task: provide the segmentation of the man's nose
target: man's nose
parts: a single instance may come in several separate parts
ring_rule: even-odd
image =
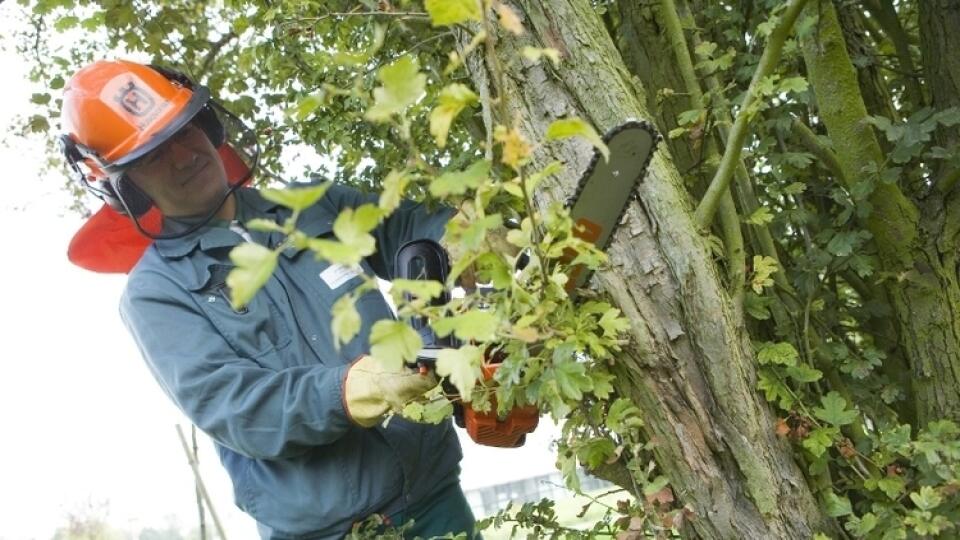
[[[195,163],[198,158],[198,154],[193,148],[178,141],[174,140],[169,143],[168,150],[173,165],[178,170],[188,169]]]

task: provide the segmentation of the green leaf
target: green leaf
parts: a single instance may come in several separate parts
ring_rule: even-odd
[[[802,182],[793,182],[784,188],[783,191],[786,194],[791,195],[795,195],[804,192],[806,189],[806,185]]]
[[[907,424],[903,424],[881,431],[881,444],[887,447],[892,451],[906,456],[910,449],[912,425]]]
[[[424,6],[431,19],[432,26],[446,26],[458,24],[470,21],[482,21],[482,13],[480,0],[425,0]]]
[[[856,250],[863,245],[864,242],[870,238],[870,233],[866,231],[843,231],[835,234],[828,243],[826,250],[834,255],[842,257],[851,255]]]
[[[776,364],[787,366],[795,366],[799,355],[797,351],[792,344],[785,342],[771,343],[773,342],[766,342],[762,344],[757,352],[757,360],[761,365]]]
[[[629,400],[625,398],[619,398],[610,405],[605,420],[606,425],[611,431],[620,433],[637,428],[643,425],[641,415],[641,411]]]
[[[570,118],[560,119],[553,122],[547,127],[546,136],[546,140],[554,140],[576,136],[584,137],[596,148],[600,151],[606,161],[609,161],[609,149],[591,125],[585,121],[579,118],[574,117]]]
[[[751,281],[751,286],[754,292],[758,294],[762,294],[763,288],[772,286],[774,282],[770,277],[774,272],[778,271],[778,263],[772,257],[755,255],[753,261],[754,272]]]
[[[409,55],[404,55],[394,62],[381,68],[378,72],[378,78],[383,85],[373,90],[375,104],[367,110],[365,117],[369,120],[377,122],[387,121],[393,114],[401,114],[411,105],[417,102],[425,92],[426,76],[419,72],[419,66],[415,58]]]
[[[231,291],[231,304],[234,309],[240,309],[248,304],[253,297],[268,280],[277,264],[277,253],[259,244],[251,243],[243,243],[233,248],[228,256],[236,266],[231,270],[226,279],[226,283]]]
[[[932,486],[922,486],[919,492],[914,492],[909,495],[910,498],[918,508],[925,511],[929,511],[940,505],[943,501],[941,496]]]
[[[437,197],[441,197],[452,194],[462,195],[469,189],[475,189],[479,187],[488,179],[491,167],[491,162],[484,160],[480,160],[475,162],[466,169],[462,171],[453,171],[445,172],[431,182],[429,188],[431,194]]]
[[[545,179],[564,170],[564,164],[559,161],[553,161],[545,166],[543,169],[527,176],[526,180],[526,184],[528,192],[532,193],[535,188]]]
[[[470,222],[469,226],[461,230],[459,238],[461,246],[468,250],[480,249],[486,237],[488,231],[492,231],[502,226],[502,217],[498,214],[491,214],[480,219],[476,219]]]
[[[355,299],[350,295],[344,295],[335,302],[331,309],[332,319],[332,332],[335,338],[335,344],[338,349],[341,344],[345,344],[351,341],[357,334],[361,327],[361,318],[355,306]]]
[[[403,194],[410,180],[410,176],[404,172],[391,170],[381,184],[381,190],[379,198],[379,208],[386,213],[391,212],[400,206]]]
[[[772,302],[770,298],[758,295],[752,291],[748,291],[744,298],[744,307],[748,314],[755,319],[760,320],[767,320],[772,316],[769,310],[769,306]]]
[[[848,498],[844,496],[842,497],[831,492],[826,495],[825,505],[827,514],[832,517],[839,517],[851,514],[852,512],[852,507]]]
[[[607,400],[614,391],[614,389],[611,383],[616,377],[612,374],[596,369],[594,369],[589,371],[592,387],[592,391],[595,396],[602,400]]]
[[[761,206],[746,219],[745,222],[752,225],[762,226],[773,221],[774,216],[767,207]]]
[[[456,349],[443,349],[439,351],[436,363],[436,371],[439,376],[446,377],[458,390],[462,400],[466,403],[470,401],[472,392],[477,380],[482,376],[481,367],[483,359],[483,352],[479,347],[469,345]]]
[[[905,480],[901,477],[896,475],[889,475],[881,478],[877,481],[877,487],[892,500],[897,500],[906,488]]]
[[[809,383],[817,381],[822,378],[822,372],[814,368],[801,364],[800,365],[788,366],[786,370],[787,375],[794,380],[800,383]]]
[[[629,329],[630,325],[629,320],[621,315],[620,309],[612,308],[603,313],[597,324],[603,329],[605,337],[615,337]]]
[[[852,516],[844,525],[845,529],[858,538],[862,538],[875,529],[878,523],[877,517],[872,513],[868,512],[861,517]]]
[[[433,109],[430,115],[430,132],[434,137],[439,148],[444,148],[445,146],[450,126],[455,118],[465,107],[475,105],[478,101],[478,96],[468,87],[459,83],[452,83],[441,90],[439,97],[439,105]]]
[[[388,320],[380,320],[373,324],[370,334],[371,355],[382,363],[387,369],[397,372],[402,370],[405,362],[411,362],[415,360],[417,353],[423,345],[419,334],[411,327],[402,321]]]
[[[333,231],[337,238],[346,244],[352,244],[356,242],[364,242],[369,235],[368,233],[376,227],[383,215],[379,207],[371,203],[367,203],[356,208],[343,208],[333,224]]]
[[[279,189],[265,188],[260,190],[261,196],[270,201],[296,211],[301,211],[315,204],[325,193],[332,183],[327,182],[313,186]]]
[[[814,457],[820,457],[829,448],[833,445],[834,438],[839,434],[839,429],[835,427],[827,427],[819,428],[812,430],[802,442],[802,446],[808,450]]]
[[[800,93],[806,91],[808,88],[808,82],[802,77],[790,77],[782,80],[779,84],[779,92],[795,92]]]
[[[431,299],[440,296],[444,290],[444,285],[438,281],[430,280],[408,279],[394,279],[391,283],[391,294],[398,300],[406,293],[410,294],[421,299]]]
[[[269,232],[282,231],[284,230],[282,226],[271,219],[259,218],[254,218],[244,223],[245,228],[250,231],[256,231]]]
[[[588,469],[593,469],[605,463],[609,458],[615,454],[616,446],[614,442],[607,438],[592,438],[578,444],[576,450],[577,456],[581,463],[585,465]]]
[[[794,405],[795,401],[790,391],[783,382],[778,379],[775,373],[768,369],[762,369],[759,373],[758,388],[764,392],[766,401],[777,402],[782,409],[789,410]]]
[[[326,91],[322,89],[312,94],[310,94],[300,99],[296,105],[284,111],[286,116],[298,122],[301,122],[313,114],[319,107],[323,105],[326,95]]]
[[[421,420],[422,423],[438,424],[453,414],[453,405],[449,400],[443,399],[434,399],[425,404]]]
[[[365,257],[377,251],[375,240],[370,234],[364,237],[356,238],[352,244],[347,244],[342,242],[320,238],[309,239],[306,246],[316,253],[318,259],[347,266],[355,266]]]
[[[821,398],[822,407],[815,408],[813,411],[815,416],[820,419],[836,426],[840,426],[849,424],[855,421],[858,415],[857,410],[849,410],[846,408],[847,402],[837,391],[832,391]]]
[[[489,341],[496,337],[496,331],[499,325],[499,321],[492,312],[473,309],[462,314],[437,320],[430,325],[440,338],[446,336],[453,332],[459,339],[466,340]]]
[[[586,368],[584,364],[574,361],[566,361],[555,365],[551,370],[558,385],[559,390],[564,397],[575,400],[581,400],[584,392],[592,389],[592,380],[585,374]]]
[[[566,486],[572,491],[579,492],[581,488],[578,472],[577,461],[575,453],[569,450],[561,448],[557,455],[557,468],[560,470]]]
[[[935,114],[933,118],[937,120],[937,122],[946,127],[950,127],[957,124],[960,124],[960,107],[952,107],[947,109],[942,110]]]
[[[702,123],[705,118],[706,110],[701,108],[697,108],[684,111],[677,115],[677,122],[679,126],[687,126],[696,125]]]
[[[718,46],[717,43],[709,41],[702,41],[696,46],[694,51],[697,56],[705,58],[711,58]]]

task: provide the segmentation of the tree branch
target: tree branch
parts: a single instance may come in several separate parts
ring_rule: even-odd
[[[738,311],[742,309],[742,299],[746,275],[744,241],[738,212],[729,189],[724,192],[720,205],[720,230],[722,235],[731,294]],[[703,95],[694,68],[678,12],[674,0],[661,0],[660,11],[665,33],[676,61],[676,68],[683,80],[685,89],[690,97],[690,107],[695,108],[702,107]],[[709,155],[715,152],[708,140],[709,136],[705,131],[704,136],[703,147]]]
[[[237,37],[237,36],[232,30],[223,35],[217,42],[213,42],[210,49],[201,64],[196,80],[198,80],[204,76],[209,69],[217,55],[228,42]]]
[[[817,135],[799,118],[795,118],[791,126],[791,130],[803,146],[816,157],[845,185],[847,185],[845,176],[839,161],[835,153],[824,145],[817,139]]]
[[[901,24],[894,6],[891,0],[865,0],[864,3],[872,16],[876,19],[882,29],[893,44],[902,70],[907,74],[915,73],[916,71],[910,51],[909,39]],[[905,80],[906,90],[908,99],[918,108],[924,105],[923,95],[918,80],[913,76],[908,76]]]
[[[695,213],[695,219],[700,228],[706,228],[712,220],[724,192],[728,191],[742,150],[742,146],[748,132],[748,125],[754,114],[752,108],[759,99],[757,89],[760,82],[772,73],[780,58],[784,43],[807,0],[791,0],[776,28],[772,31],[738,113],[719,167]]]

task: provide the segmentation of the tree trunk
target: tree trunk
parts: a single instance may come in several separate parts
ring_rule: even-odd
[[[960,285],[958,281],[955,236],[945,239],[939,235],[928,235],[931,220],[945,221],[941,213],[921,217],[917,207],[905,197],[897,185],[878,181],[870,200],[873,210],[863,225],[872,233],[883,268],[890,278],[885,281],[900,329],[901,340],[913,373],[904,374],[914,388],[918,420],[922,426],[931,420],[946,418],[960,421]],[[819,18],[816,30],[809,34],[803,44],[804,56],[817,100],[819,114],[833,142],[848,188],[861,181],[869,180],[862,168],[865,164],[885,162],[876,135],[865,121],[867,113],[858,85],[857,75],[850,61],[834,7],[829,0],[808,4],[807,14]]]
[[[960,26],[960,0],[927,0],[919,2],[919,21],[925,79],[930,92],[932,107],[937,110],[944,110],[951,107],[960,107],[960,56],[957,52],[960,45],[960,34],[957,30]],[[949,193],[960,180],[960,168],[944,165],[937,168],[936,175],[938,190],[941,194]],[[960,128],[955,125],[951,127],[940,127],[935,133],[935,140],[940,146],[947,148],[960,143]],[[959,213],[960,208],[952,212]]]
[[[835,524],[821,513],[786,443],[775,436],[772,416],[764,400],[757,394],[754,359],[750,343],[724,289],[703,238],[697,233],[689,200],[675,166],[658,151],[643,184],[639,185],[640,204],[632,204],[608,252],[614,268],[600,273],[597,280],[631,321],[630,340],[618,362],[618,392],[632,399],[643,412],[646,432],[660,467],[670,479],[677,499],[696,514],[683,534],[703,538],[809,538],[819,530],[835,531]],[[518,117],[518,127],[532,138],[541,139],[547,125],[554,120],[572,114],[587,118],[602,132],[629,118],[648,118],[643,89],[631,78],[601,21],[587,0],[524,0],[517,7],[529,32],[524,38],[501,37],[495,58],[486,58],[486,65],[468,64],[479,88],[489,87],[489,74],[504,70],[499,97],[506,100],[507,118],[495,119],[505,124]],[[558,158],[568,163],[569,171],[558,180],[545,182],[536,196],[538,204],[565,199],[573,190],[578,172],[585,168],[591,152],[584,144],[577,142],[539,146],[531,164],[536,167]],[[518,60],[523,45],[556,48],[565,60],[558,69]]]

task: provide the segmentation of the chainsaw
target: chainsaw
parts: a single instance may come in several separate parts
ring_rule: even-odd
[[[595,152],[572,197],[568,202],[576,236],[602,249],[608,246],[632,198],[636,196],[635,186],[642,180],[660,136],[648,122],[628,121],[610,130],[603,138],[609,150],[609,160],[603,160],[599,152]],[[538,425],[539,411],[535,406],[517,406],[503,416],[497,415],[495,399],[490,413],[483,413],[462,405],[455,387],[444,381],[444,390],[454,403],[454,417],[458,426],[465,429],[473,441],[484,446],[505,447],[523,446],[527,434],[533,432]],[[397,251],[395,264],[398,279],[431,280],[446,283],[450,270],[448,254],[440,244],[427,238],[407,242]],[[435,334],[425,317],[416,317],[410,322],[424,344],[413,367],[423,370],[435,369],[436,353],[445,348],[457,348],[461,343],[451,334],[442,338]],[[481,371],[485,381],[491,380],[504,358],[502,352],[493,347],[487,349]],[[572,268],[566,288],[571,292],[585,284],[590,274],[583,265]],[[450,301],[450,292],[446,290],[431,300],[431,305],[442,306]]]

